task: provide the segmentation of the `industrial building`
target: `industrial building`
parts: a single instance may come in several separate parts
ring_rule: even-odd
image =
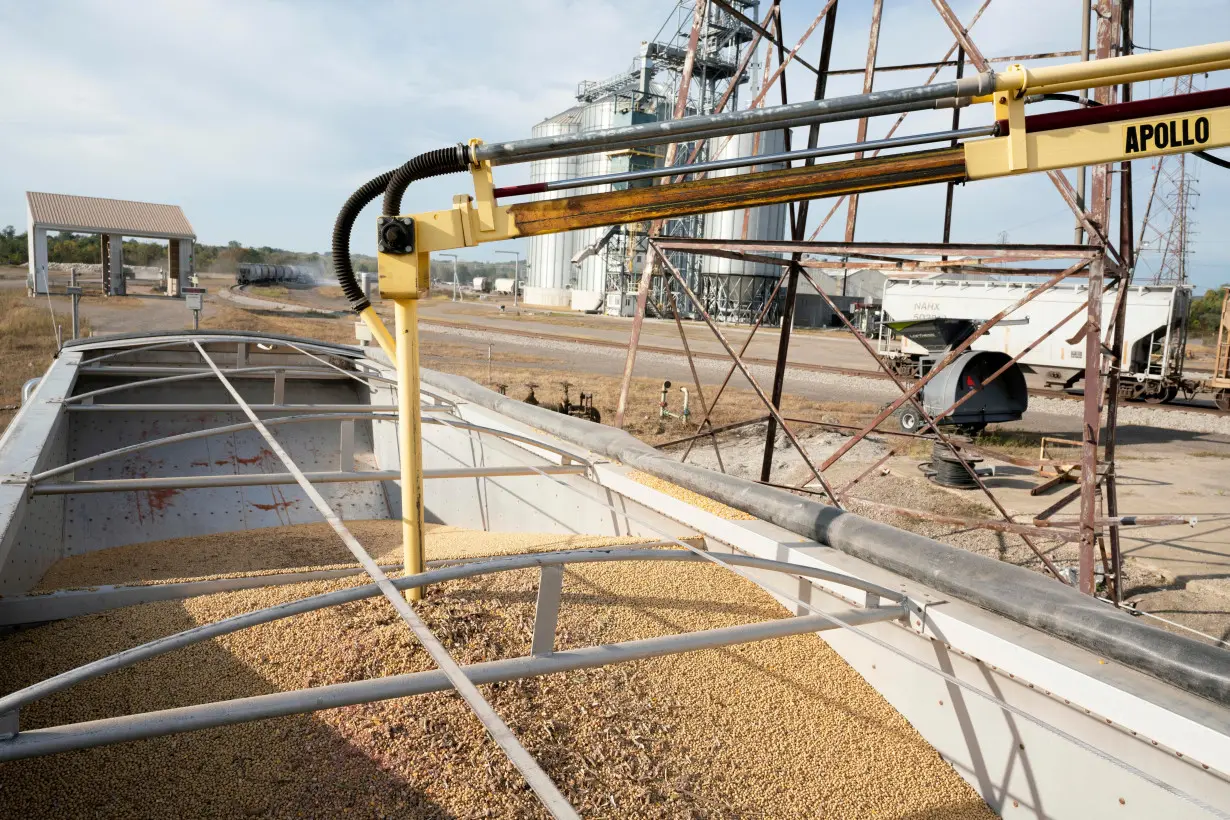
[[[632,302],[624,296],[635,293],[645,265],[649,222],[634,225],[590,228],[562,234],[531,237],[525,303],[544,306],[626,314]],[[601,81],[580,83],[576,96],[577,104],[540,122],[533,130],[533,137],[573,135],[605,128],[671,119],[680,71],[687,53],[687,30],[682,28],[670,42],[645,42],[629,70]],[[707,25],[696,46],[694,83],[704,83],[698,103],[688,103],[682,115],[711,114],[725,97],[737,104],[739,90],[758,89],[763,61],[758,53],[747,54],[753,43],[753,29],[719,5],[710,5],[705,13]],[[680,255],[673,261],[687,272],[691,287],[700,295],[707,311],[724,321],[751,323],[761,311],[781,271],[772,264]],[[715,239],[781,240],[785,232],[787,205],[780,204],[667,220],[661,235]],[[548,159],[531,163],[532,183],[547,183],[663,166],[666,158],[660,147],[635,148]],[[720,137],[691,145],[692,160],[722,160],[777,153],[785,149],[783,133],[779,130]],[[572,191],[581,194],[603,193],[623,187],[653,184],[647,181],[596,185]],[[709,172],[712,178],[782,167],[770,164]],[[668,299],[660,281],[651,300],[651,310],[661,313]],[[561,193],[549,191],[533,195],[534,200],[552,199]],[[757,7],[755,2],[732,3],[743,11]],[[776,323],[780,318],[776,308],[765,321]]]
[[[167,295],[177,295],[193,273],[193,246],[196,236],[180,206],[111,199],[27,191],[29,259],[28,288],[32,294],[48,294],[48,264],[47,231],[101,234],[102,292],[107,295],[121,295],[125,293],[122,244],[125,236],[168,241]]]

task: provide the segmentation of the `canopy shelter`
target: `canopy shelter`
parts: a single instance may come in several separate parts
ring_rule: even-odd
[[[123,270],[122,243],[124,236],[168,240],[167,295],[178,295],[184,283],[192,273],[192,254],[195,234],[180,206],[27,191],[28,219],[29,264],[28,283],[32,293],[43,294],[48,293],[48,264],[47,231],[62,231],[101,234],[102,291],[109,296],[125,294]]]

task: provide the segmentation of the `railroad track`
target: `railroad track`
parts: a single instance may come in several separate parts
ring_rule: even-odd
[[[626,349],[626,343],[601,339],[585,338],[507,328],[497,328],[448,319],[420,316],[420,325],[433,325],[498,335],[555,340],[618,349]],[[828,373],[888,381],[889,377],[881,371],[808,363],[791,362],[789,366],[797,370]],[[1184,403],[1168,403],[1170,404],[1144,405],[1153,409],[1222,415],[1216,408]],[[1029,388],[1029,395],[1073,401],[1082,401],[1082,395],[1059,390],[1040,388]],[[642,344],[638,346],[638,351],[683,357],[680,349]],[[729,362],[729,357],[722,353],[692,351],[693,359]],[[757,357],[744,357],[744,363],[773,368],[775,360]]]
[[[591,338],[579,338],[572,336],[506,328],[495,328],[473,323],[429,316],[420,316],[420,325],[433,325],[498,335],[539,339],[547,339],[617,349],[626,349],[626,344],[622,342]],[[798,370],[827,373],[888,381],[889,377],[881,371],[862,368],[852,368],[818,364],[793,362],[788,366]],[[1183,403],[1145,405],[1160,410],[1180,411],[1214,415],[1222,415],[1216,408]],[[1029,388],[1029,393],[1034,396],[1074,401],[1082,401],[1082,396],[1064,391],[1044,388]],[[680,349],[643,344],[639,344],[638,351],[674,356],[684,356]],[[729,357],[722,353],[692,351],[693,359],[729,362]],[[758,357],[743,357],[746,364],[768,367],[775,367],[775,360]],[[281,303],[291,307],[303,308],[308,306],[303,302],[297,301],[282,302],[262,296],[260,300]],[[246,286],[236,286],[231,289],[238,292],[246,292]],[[319,306],[312,306],[315,310],[320,310]]]

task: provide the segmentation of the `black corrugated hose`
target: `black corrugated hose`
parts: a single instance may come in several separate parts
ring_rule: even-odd
[[[426,178],[468,170],[468,148],[463,143],[452,147],[428,152],[413,158],[396,170],[384,173],[368,181],[351,195],[341,209],[336,220],[332,237],[333,264],[335,275],[354,312],[359,313],[371,306],[355,276],[350,258],[350,236],[355,220],[363,208],[381,193],[385,191],[384,210],[385,215],[396,215],[401,204],[402,195],[410,183]]]
[[[388,181],[384,189],[383,216],[395,216],[399,214],[403,195],[409,184],[416,181],[445,174],[466,171],[469,167],[469,147],[460,143],[452,147],[428,152],[415,157],[396,170]]]

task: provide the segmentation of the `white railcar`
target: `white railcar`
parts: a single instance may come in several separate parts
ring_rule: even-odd
[[[1127,359],[1125,381],[1140,398],[1172,398],[1182,377],[1190,288],[1170,286],[1134,286],[1128,291],[1125,328]],[[940,318],[987,320],[1026,297],[1039,284],[1018,281],[897,278],[886,279],[882,306],[887,321]],[[1083,283],[1060,284],[1037,296],[975,342],[973,349],[999,351],[1015,357],[1031,343],[1087,301],[1087,286]],[[1078,335],[1086,319],[1082,310],[1019,360],[1024,370],[1043,375],[1048,383],[1072,386],[1084,375],[1084,339]],[[926,351],[905,338],[890,338],[886,330],[880,339],[881,353],[895,359],[905,370]],[[1109,288],[1103,297],[1102,328],[1106,334],[1118,291]]]

